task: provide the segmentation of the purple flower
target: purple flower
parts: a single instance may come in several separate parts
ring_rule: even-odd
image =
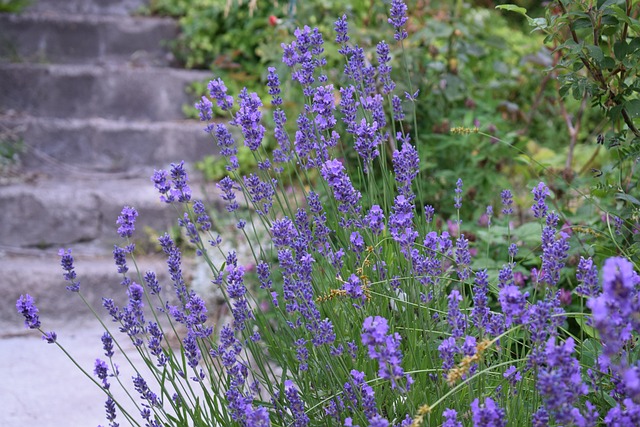
[[[317,87],[313,98],[312,111],[316,113],[315,124],[316,122],[318,131],[324,132],[332,128],[336,125],[336,120],[334,116],[335,104],[334,88],[332,84],[325,86],[321,86]]]
[[[276,106],[282,105],[283,102],[280,96],[281,91],[280,86],[280,81],[275,67],[268,67],[267,85],[269,89],[268,92],[272,97],[271,105]]]
[[[461,338],[464,334],[466,327],[466,320],[464,314],[460,311],[459,304],[461,300],[462,302],[462,297],[457,289],[453,289],[450,293],[448,297],[448,309],[447,318],[448,322],[451,327],[452,331],[452,336],[455,338]]]
[[[341,113],[343,114],[342,120],[347,127],[347,132],[354,134],[356,126],[357,108],[360,104],[355,99],[355,87],[351,85],[346,87],[341,88],[340,91],[341,96],[339,105]]]
[[[69,291],[74,292],[78,292],[80,288],[80,282],[75,280],[77,276],[74,269],[74,260],[71,254],[71,248],[66,251],[63,249],[59,249],[58,254],[61,258],[61,265],[65,273],[63,274],[64,278],[69,284],[66,288]]]
[[[442,368],[445,373],[455,366],[455,362],[454,357],[460,350],[458,346],[454,337],[448,337],[442,341],[438,348],[439,354],[442,361]]]
[[[406,139],[402,138],[402,134],[398,132],[397,137],[398,140],[403,140],[404,142],[400,151],[396,150],[393,153],[393,165],[399,194],[402,195],[408,199],[413,200],[413,194],[411,190],[411,186],[413,181],[418,174],[420,161],[417,150],[408,142],[408,136]]]
[[[135,221],[138,215],[138,213],[134,207],[125,206],[122,210],[116,222],[119,227],[118,229],[118,233],[121,237],[126,238],[131,238],[135,229]]]
[[[379,205],[373,205],[365,217],[365,224],[376,236],[381,234],[385,226],[384,221],[385,217],[383,212]]]
[[[104,389],[107,390],[111,387],[108,380],[109,373],[108,375],[108,366],[106,362],[100,359],[96,359],[94,365],[94,374],[102,383]]]
[[[505,427],[507,422],[504,410],[498,407],[494,401],[490,398],[486,398],[484,404],[480,404],[479,399],[476,398],[471,405],[473,425],[475,427]]]
[[[111,335],[107,332],[106,332],[102,335],[101,340],[103,344],[103,349],[105,352],[105,356],[109,357],[110,358],[114,355],[113,346],[113,340]]]
[[[405,29],[403,28],[406,23],[408,19],[406,16],[407,12],[407,7],[403,0],[393,0],[391,4],[390,15],[388,22],[393,26],[395,30],[395,34],[394,36],[395,40],[400,41],[408,37],[408,35]]]
[[[368,353],[370,358],[379,362],[379,368],[378,375],[382,378],[390,380],[392,389],[398,387],[402,390],[407,391],[413,382],[412,378],[409,374],[405,374],[403,369],[400,365],[402,361],[402,354],[399,347],[400,347],[401,338],[399,334],[395,333],[387,335],[389,327],[386,319],[380,316],[370,317],[364,320],[361,337],[362,344],[368,346]],[[406,380],[406,388],[401,387],[397,381],[404,377]]]
[[[345,45],[349,41],[348,30],[347,16],[343,15],[342,17],[338,19],[335,23],[334,29],[336,33],[335,42],[341,45]],[[344,52],[339,52],[342,53]]]
[[[490,310],[488,306],[488,275],[486,269],[476,272],[473,289],[473,302],[474,304],[471,313],[471,318],[473,323],[477,328],[485,330],[489,327],[489,316]]]
[[[414,243],[418,236],[418,232],[413,229],[413,213],[414,205],[403,195],[396,196],[392,214],[389,217],[389,229],[394,240],[400,244],[403,251],[408,255],[408,248]]]
[[[136,376],[132,377],[135,390],[139,393],[141,398],[147,401],[149,405],[154,406],[160,406],[160,401],[155,393],[150,390],[145,380],[139,375],[141,374],[136,374]]]
[[[582,396],[588,392],[587,386],[583,382],[579,362],[571,356],[574,350],[575,344],[571,337],[566,340],[564,344],[555,345],[555,337],[550,337],[547,343],[545,351],[545,366],[538,370],[537,388],[542,398],[545,408],[555,419],[559,425],[571,425],[574,419],[572,412]]]
[[[560,272],[564,266],[568,251],[570,248],[568,243],[569,235],[563,232],[560,232],[560,238],[545,245],[543,243],[542,254],[541,256],[542,260],[541,268],[543,275],[537,279],[541,282],[546,283],[551,286],[556,286],[560,279]],[[552,227],[545,227],[545,229],[549,229]]]
[[[212,119],[212,104],[210,100],[206,96],[202,96],[201,100],[193,106],[198,110],[200,119],[202,121],[208,121]]]
[[[458,178],[457,182],[456,183],[455,194],[456,194],[454,198],[454,206],[457,210],[461,209],[462,205],[462,195],[461,197],[462,192],[462,188],[463,184],[462,179]]]
[[[321,174],[333,191],[335,199],[338,203],[338,208],[339,212],[346,213],[352,212],[359,213],[360,209],[359,202],[361,198],[361,193],[354,188],[349,177],[346,173],[345,168],[339,160],[335,159],[326,162],[322,165]]]
[[[309,416],[305,413],[304,404],[301,398],[298,390],[291,380],[285,380],[285,395],[288,401],[289,405],[288,407],[293,418],[293,427],[306,427],[310,422]]]
[[[468,246],[468,241],[462,233],[456,241],[455,262],[456,260],[458,278],[462,281],[467,280],[469,277],[470,271],[469,267],[471,263],[471,255]]]
[[[145,273],[144,279],[145,283],[149,289],[150,295],[159,294],[161,290],[161,286],[160,286],[155,273],[151,271],[149,271]]]
[[[576,278],[580,283],[575,290],[579,295],[588,296],[596,296],[600,291],[598,277],[598,270],[591,258],[586,259],[581,256],[576,273]]]
[[[499,301],[501,305],[502,311],[504,313],[506,326],[509,327],[513,324],[522,324],[527,322],[528,316],[526,308],[526,300],[528,297],[528,292],[523,294],[520,291],[515,285],[510,285],[502,288],[499,293]]]
[[[626,368],[624,364],[620,366],[614,360],[612,366],[612,359],[618,358],[627,342],[632,338],[631,331],[640,329],[640,321],[638,321],[636,313],[640,311],[640,304],[638,296],[638,286],[640,279],[633,269],[633,264],[624,258],[614,257],[606,260],[602,269],[603,273],[603,291],[599,296],[588,299],[587,306],[592,310],[594,326],[600,334],[603,346],[603,350],[598,362],[603,370],[611,365],[615,371],[621,370],[625,372]]]
[[[238,150],[235,140],[230,132],[224,124],[217,124],[215,128],[214,134],[217,145],[220,149],[220,154],[226,158],[227,158],[228,164],[225,168],[229,171],[237,170],[239,167],[237,156]]]
[[[381,137],[378,131],[378,123],[375,121],[369,125],[364,117],[359,124],[355,124],[353,131],[355,135],[355,141],[354,148],[363,160],[364,164],[363,172],[368,173],[368,164],[374,159],[379,156],[378,146],[380,145]]]
[[[273,199],[275,192],[274,187],[276,183],[275,179],[271,183],[262,181],[258,176],[253,173],[244,177],[244,184],[251,201],[256,209],[256,212],[260,215],[267,215],[269,212],[273,204]]]
[[[511,191],[507,189],[506,189],[501,192],[502,205],[503,205],[502,213],[505,215],[509,215],[513,214],[513,197]]]
[[[218,107],[222,109],[223,111],[227,111],[231,109],[233,105],[233,97],[227,95],[227,89],[224,83],[220,78],[216,78],[215,80],[211,80],[208,84],[208,89],[212,99],[216,100]]]
[[[351,299],[359,300],[359,303],[354,304],[355,307],[362,307],[362,305],[366,300],[366,296],[363,289],[363,285],[360,279],[356,274],[352,274],[347,281],[343,284],[342,288],[347,294]]]
[[[16,308],[19,314],[23,315],[25,319],[24,323],[26,327],[32,329],[36,329],[40,328],[41,324],[38,313],[38,309],[32,296],[28,294],[20,296],[16,303]]]
[[[446,408],[443,412],[444,424],[443,422],[442,427],[463,427],[462,423],[461,422],[457,420],[457,412],[453,409]]]
[[[389,51],[389,47],[384,41],[380,41],[376,48],[376,52],[378,56],[378,74],[380,79],[383,86],[382,92],[385,96],[389,94],[395,89],[395,84],[391,78],[390,74],[392,69],[388,64],[390,61]]]
[[[239,188],[237,185],[229,176],[225,176],[216,186],[222,193],[221,198],[227,202],[226,208],[228,212],[233,212],[239,208],[239,205],[236,200],[235,190]]]
[[[392,105],[393,119],[397,121],[401,121],[404,120],[405,116],[402,105],[402,99],[395,95],[393,95],[392,101]]]
[[[261,100],[255,92],[248,93],[247,89],[245,87],[238,96],[240,108],[236,114],[234,120],[230,123],[240,127],[245,140],[243,144],[253,151],[257,150],[260,146],[265,133],[265,128],[261,123],[262,115],[260,108],[262,104]]]
[[[426,223],[430,224],[433,220],[435,213],[435,209],[433,206],[429,205],[425,205],[424,208],[424,212]]]
[[[522,376],[520,372],[518,372],[515,366],[510,366],[505,372],[503,375],[504,378],[508,380],[511,385],[514,386],[522,379]]]
[[[534,196],[534,204],[532,205],[532,209],[534,217],[540,219],[546,217],[548,210],[547,206],[545,202],[546,198],[549,194],[549,190],[546,185],[542,181],[531,191]]]

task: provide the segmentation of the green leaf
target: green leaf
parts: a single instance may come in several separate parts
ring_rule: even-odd
[[[589,54],[599,65],[604,59],[604,55],[602,50],[599,46],[591,45],[586,45],[585,47],[589,53]]]
[[[621,193],[616,193],[615,198],[619,200],[623,200],[639,206],[640,206],[640,200],[639,200],[634,197],[627,194]]]
[[[576,317],[575,319],[581,328],[583,332],[592,338],[599,339],[599,332],[593,327],[586,324],[586,320],[585,317]]]
[[[629,48],[630,50],[629,44],[626,43],[626,41],[618,41],[614,43],[614,52],[616,59],[620,60],[621,62],[628,53],[629,53]]]
[[[527,10],[524,8],[516,5],[510,4],[506,4],[504,5],[500,5],[496,6],[496,9],[499,9],[514,12],[522,15],[526,17],[527,17]]]
[[[625,102],[623,105],[628,114],[633,118],[635,118],[640,117],[640,99],[632,99],[632,100]]]

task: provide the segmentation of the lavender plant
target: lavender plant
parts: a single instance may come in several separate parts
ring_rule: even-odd
[[[293,42],[283,45],[283,60],[307,101],[294,119],[282,108],[279,74],[269,68],[270,109],[256,94],[243,90],[234,98],[220,79],[211,80],[208,97],[195,104],[203,121],[210,121],[213,103],[229,114],[228,124],[208,123],[206,128],[227,160],[228,175],[218,183],[220,195],[251,249],[255,280],[235,251],[225,251],[204,203],[194,198],[183,161],[155,173],[151,179],[162,201],[180,211],[178,223],[211,274],[211,285],[222,292],[231,316],[217,323],[212,322],[203,299],[190,286],[182,269],[182,251],[167,233],[158,240],[166,257],[170,283],[161,285],[154,271],[144,272],[135,260],[135,208],[126,206],[116,221],[123,244],[114,248],[114,258],[128,301],[121,308],[109,297],[102,304],[112,322],[103,322],[102,355],[86,373],[105,394],[105,415],[110,427],[125,422],[132,425],[311,426],[548,426],[635,426],[640,422],[640,366],[634,344],[640,330],[640,277],[624,255],[606,260],[600,278],[593,259],[581,258],[576,295],[584,300],[588,310],[565,312],[558,284],[570,251],[571,237],[559,228],[559,217],[548,205],[550,190],[542,181],[533,188],[532,221],[539,221],[540,260],[527,285],[514,272],[521,241],[510,223],[514,196],[507,188],[500,193],[503,206],[498,216],[490,206],[484,214],[486,227],[501,227],[500,237],[509,249],[491,266],[478,268],[473,256],[480,250],[464,231],[458,214],[444,231],[432,206],[416,206],[422,184],[415,182],[423,156],[412,143],[411,124],[404,122],[403,104],[419,101],[419,93],[396,94],[388,69],[389,44],[379,44],[376,67],[350,39],[345,15],[336,22],[336,39],[345,64],[340,87],[329,84],[329,70],[324,70],[324,36],[311,27],[297,28]],[[15,305],[27,327],[41,332],[44,340],[63,349],[63,338],[42,329],[34,298],[24,294]],[[145,364],[130,378],[122,378],[112,358],[124,350],[123,340],[130,342]],[[407,33],[406,5],[394,0],[389,11],[394,41],[402,50]],[[67,290],[85,302],[70,249],[60,252]],[[259,166],[248,176],[239,176],[235,127]],[[268,155],[263,146],[266,110],[271,110],[278,148]],[[385,178],[385,191],[359,191],[353,186],[353,175],[370,184],[375,170]],[[567,322],[578,318],[593,331],[591,336],[572,336]],[[452,184],[451,203],[458,212],[464,203],[464,182]],[[114,389],[120,386],[135,403],[133,412],[118,400]],[[359,164],[346,164],[344,153],[353,147],[359,156]],[[286,134],[283,124],[292,119],[298,124],[294,135]],[[244,203],[254,212],[246,219],[239,208]],[[338,119],[347,125],[344,135],[336,131]]]

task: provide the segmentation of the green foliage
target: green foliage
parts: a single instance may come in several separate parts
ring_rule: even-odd
[[[0,0],[0,13],[19,13],[23,11],[23,10],[34,2],[34,0]]]

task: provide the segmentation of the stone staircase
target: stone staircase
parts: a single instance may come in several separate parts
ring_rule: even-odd
[[[146,226],[161,231],[176,223],[176,211],[160,203],[149,178],[155,169],[168,168],[169,163],[184,160],[191,165],[214,150],[214,145],[198,121],[185,120],[182,107],[194,101],[184,90],[190,82],[208,79],[211,73],[173,68],[171,56],[164,42],[176,36],[179,27],[170,19],[134,15],[144,4],[144,0],[38,0],[22,14],[0,14],[0,144],[17,137],[24,141],[19,168],[0,176],[0,273],[0,324],[15,330],[22,324],[13,307],[19,295],[28,292],[36,297],[42,316],[62,320],[80,315],[78,301],[65,295],[57,251],[59,247],[72,248],[83,289],[90,299],[98,302],[102,292],[120,282],[110,253],[114,243],[121,243],[116,233],[115,221],[123,205],[135,206],[140,213],[137,229],[140,234]],[[157,267],[161,260],[148,260]]]

